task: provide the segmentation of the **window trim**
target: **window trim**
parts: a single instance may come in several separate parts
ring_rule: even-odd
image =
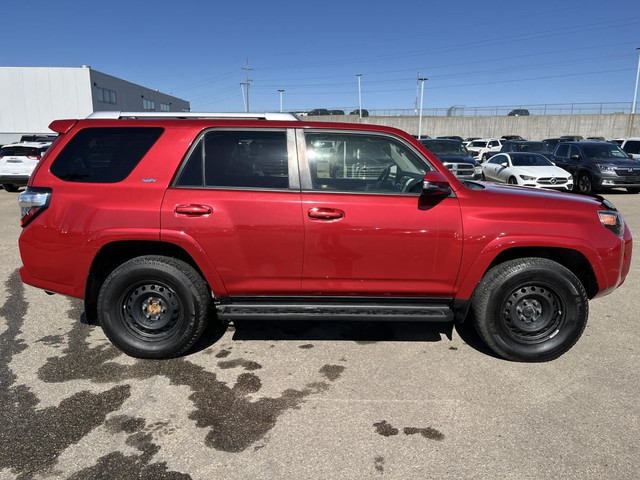
[[[181,160],[180,165],[175,174],[168,188],[211,190],[239,191],[284,192],[300,192],[300,178],[296,153],[295,134],[292,128],[270,128],[260,127],[256,128],[248,127],[212,127],[204,129],[197,135]],[[225,186],[207,186],[204,175],[200,186],[186,185],[178,185],[177,182],[186,166],[188,160],[192,153],[208,132],[215,132],[223,131],[236,132],[278,132],[285,133],[286,139],[288,162],[288,188],[273,188],[251,187]],[[205,154],[203,155],[201,168],[204,174]]]
[[[298,149],[298,156],[300,176],[301,190],[304,193],[335,194],[343,195],[347,194],[352,195],[398,196],[405,197],[409,196],[418,197],[422,193],[414,192],[395,192],[367,191],[363,192],[348,190],[320,190],[314,189],[311,177],[311,171],[307,155],[306,138],[305,133],[316,134],[321,133],[386,137],[394,140],[403,145],[417,156],[424,162],[427,172],[434,171],[438,171],[428,158],[424,155],[410,143],[403,138],[389,133],[366,130],[333,129],[313,128],[306,127],[296,129],[296,141]]]

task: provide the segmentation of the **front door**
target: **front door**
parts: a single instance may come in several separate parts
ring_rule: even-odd
[[[435,169],[418,152],[398,138],[375,133],[347,132],[307,132],[299,147],[301,152],[302,212],[305,228],[305,244],[302,295],[418,296],[451,297],[462,253],[462,227],[459,203],[455,196],[436,200],[429,200],[421,196],[423,178],[426,172]]]

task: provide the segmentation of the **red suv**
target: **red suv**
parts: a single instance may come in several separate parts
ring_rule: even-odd
[[[521,361],[548,361],[564,353],[578,340],[586,325],[589,299],[609,293],[623,283],[631,262],[632,238],[618,210],[602,198],[460,181],[414,138],[396,129],[373,125],[303,122],[290,115],[215,114],[101,113],[83,120],[56,120],[49,127],[60,134],[32,175],[27,190],[20,195],[23,230],[20,239],[22,281],[42,289],[84,299],[87,318],[97,319],[111,341],[129,355],[145,358],[165,358],[184,354],[201,335],[208,321],[244,319],[337,319],[443,321],[472,321],[488,346],[504,358]]]

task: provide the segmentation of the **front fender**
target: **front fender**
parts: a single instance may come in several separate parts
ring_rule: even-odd
[[[455,287],[454,294],[455,298],[462,300],[470,299],[477,285],[496,258],[501,254],[510,250],[520,248],[560,249],[576,251],[586,257],[593,269],[598,282],[605,281],[606,274],[599,253],[583,240],[579,238],[572,238],[569,245],[567,237],[558,237],[545,235],[543,239],[536,235],[508,236],[497,237],[485,245],[475,257],[471,258],[474,254],[466,248],[459,277]]]

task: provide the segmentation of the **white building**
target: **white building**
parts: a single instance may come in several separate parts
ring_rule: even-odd
[[[52,133],[47,126],[55,119],[72,118],[84,118],[95,111],[138,111],[185,112],[190,110],[190,102],[94,70],[87,66],[66,68],[50,67],[0,67],[0,145],[19,140],[22,134],[41,134]]]

